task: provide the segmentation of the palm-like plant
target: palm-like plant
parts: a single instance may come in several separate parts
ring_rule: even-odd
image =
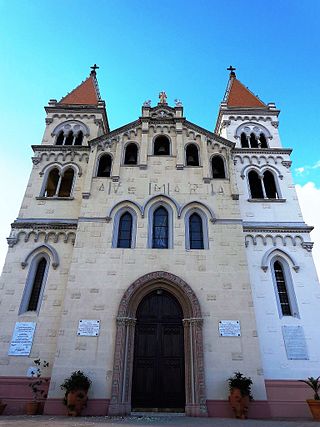
[[[320,376],[316,377],[318,378],[310,377],[308,377],[307,380],[300,380],[300,382],[302,382],[308,385],[314,392],[314,400],[320,400],[319,392],[320,388]]]

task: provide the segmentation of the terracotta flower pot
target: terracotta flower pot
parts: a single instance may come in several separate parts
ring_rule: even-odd
[[[236,418],[243,419],[247,419],[247,416],[249,404],[250,401],[249,396],[242,396],[240,389],[236,388],[232,388],[230,392],[229,401],[232,408],[234,412]]]
[[[40,402],[35,401],[31,401],[26,403],[26,414],[29,415],[34,415],[38,414],[40,403]]]
[[[67,402],[68,416],[79,416],[81,413],[82,409],[86,406],[88,398],[87,395],[88,390],[75,390],[69,392],[66,397]]]
[[[312,414],[314,419],[316,420],[320,420],[320,400],[308,399],[307,398],[307,402],[309,406],[309,408]]]
[[[8,404],[2,403],[0,400],[0,415],[3,413],[7,405]]]

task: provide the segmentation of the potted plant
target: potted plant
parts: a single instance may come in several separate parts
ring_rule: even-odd
[[[228,382],[230,394],[229,397],[229,401],[236,417],[242,419],[246,419],[249,405],[249,403],[253,398],[251,391],[252,381],[250,377],[245,377],[241,372],[235,372],[232,377],[228,378]]]
[[[307,399],[307,402],[309,406],[309,408],[315,420],[320,420],[320,398],[319,394],[320,388],[320,376],[316,377],[318,378],[310,377],[306,379],[308,380],[299,380],[302,382],[306,384],[313,390],[314,394],[314,399]]]
[[[42,386],[50,380],[47,378],[42,378],[42,369],[49,367],[49,362],[45,361],[41,361],[41,359],[34,359],[35,368],[31,370],[31,379],[28,385],[31,389],[33,398],[31,402],[27,402],[26,407],[26,411],[27,415],[35,415],[39,412],[41,401],[47,397],[46,392]]]
[[[87,394],[91,384],[91,380],[81,371],[79,370],[72,373],[70,377],[66,378],[61,385],[61,389],[65,390],[64,403],[67,407],[68,411],[68,416],[78,416],[81,414],[81,410],[86,406],[88,398]]]

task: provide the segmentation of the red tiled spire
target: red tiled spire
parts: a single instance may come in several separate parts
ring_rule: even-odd
[[[265,104],[247,88],[236,78],[236,75],[232,69],[230,73],[230,78],[226,92],[224,101],[225,101],[228,107],[233,107],[264,108],[268,108],[266,104]]]
[[[58,102],[58,104],[79,105],[97,105],[100,100],[100,96],[99,92],[98,83],[96,78],[96,74],[95,69],[91,71],[90,76],[77,87]]]

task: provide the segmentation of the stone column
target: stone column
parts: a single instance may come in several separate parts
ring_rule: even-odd
[[[112,167],[112,175],[111,177],[113,182],[118,182],[120,178],[120,173],[121,157],[123,146],[123,142],[122,140],[118,140],[116,143],[116,151]]]
[[[149,125],[147,121],[143,121],[142,124],[142,135],[141,139],[140,156],[140,163],[139,165],[140,169],[146,169],[147,167],[148,144]]]
[[[186,405],[185,407],[186,415],[193,416],[206,416],[208,415],[207,411],[205,389],[204,362],[203,359],[203,339],[202,332],[203,320],[200,318],[183,319],[184,328],[185,348],[185,364],[186,400]]]
[[[200,159],[202,167],[203,173],[203,179],[205,183],[209,183],[211,179],[211,174],[210,170],[211,168],[209,162],[208,148],[207,139],[205,136],[201,135],[201,140],[200,155],[201,159]]]
[[[182,123],[180,122],[176,122],[176,168],[179,169],[183,169],[184,167],[184,148],[182,130]]]
[[[131,387],[132,375],[133,357],[134,343],[135,319],[126,317],[117,317],[117,325],[114,362],[110,404],[109,407],[108,415],[126,415],[131,413]]]
[[[90,196],[91,190],[92,178],[94,173],[94,169],[97,155],[97,145],[93,146],[92,145],[89,156],[88,165],[84,182],[82,197],[87,200]]]
[[[235,169],[236,161],[234,161],[232,157],[228,152],[227,157],[227,161],[228,171],[230,182],[231,192],[231,196],[233,200],[238,200],[239,198],[239,192],[236,180],[235,173]]]

